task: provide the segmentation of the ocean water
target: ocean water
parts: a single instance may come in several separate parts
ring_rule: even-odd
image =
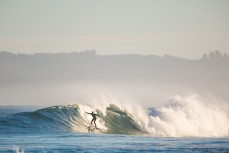
[[[156,108],[152,107],[147,109],[133,108],[127,105],[123,106],[116,104],[109,104],[98,106],[79,104],[56,106],[39,109],[30,107],[26,109],[19,107],[0,107],[0,152],[5,153],[30,153],[73,152],[105,152],[158,152],[162,153],[181,152],[196,152],[229,153],[228,120],[228,114],[221,109],[214,107],[203,107],[201,102],[196,103],[192,100],[186,100],[178,98],[169,104],[162,107]],[[97,129],[90,125],[92,117],[84,112],[91,112],[95,112],[101,117],[97,117]]]
[[[182,138],[160,137],[137,136],[127,135],[103,134],[93,134],[73,132],[68,132],[56,133],[34,134],[15,134],[5,135],[1,136],[0,152],[12,153],[13,152],[34,152],[44,152],[42,153],[54,152],[105,152],[155,152],[165,153],[176,152],[193,152],[228,153],[229,149],[229,142],[228,138]]]

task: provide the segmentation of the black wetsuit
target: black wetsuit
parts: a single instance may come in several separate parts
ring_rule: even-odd
[[[92,125],[93,120],[96,128],[96,122],[95,124],[96,118],[96,114],[92,113],[91,114],[93,118],[91,122],[91,126]]]
[[[94,120],[95,128],[96,126],[96,122],[95,124],[96,119],[96,115],[97,117],[98,115],[92,112],[93,113],[89,113],[85,112],[88,114],[92,115],[93,119],[91,121],[91,126]]]

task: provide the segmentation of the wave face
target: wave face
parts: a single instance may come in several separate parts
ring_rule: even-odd
[[[166,105],[157,108],[153,107],[148,109],[141,109],[138,107],[132,108],[128,105],[124,106],[120,106],[113,104],[108,104],[107,106],[97,107],[90,105],[79,104],[60,106],[55,106],[42,109],[36,111],[19,113],[6,116],[0,118],[0,131],[7,133],[29,133],[38,132],[42,133],[47,132],[59,132],[66,131],[87,132],[113,134],[131,134],[133,135],[140,134],[156,136],[167,136],[178,137],[183,136],[200,137],[211,137],[228,136],[229,123],[228,112],[222,108],[216,105],[210,104],[207,105],[193,97],[184,99],[178,96],[169,101]],[[97,117],[96,124],[99,129],[90,129],[90,127],[92,116],[85,113],[86,112],[91,112],[93,111],[101,117]]]
[[[139,125],[129,113],[112,104],[107,107],[104,115],[99,109],[94,111],[101,117],[98,117],[96,122],[99,129],[90,130],[91,124],[91,119],[92,119],[91,115],[86,114],[85,112],[90,112],[96,108],[89,105],[78,105],[74,104],[74,105],[59,106],[55,106],[42,109],[32,112],[26,112],[9,115],[4,117],[0,118],[0,130],[5,132],[26,133],[36,132],[65,131],[90,132],[98,133],[119,134],[139,134],[145,132],[141,130]]]

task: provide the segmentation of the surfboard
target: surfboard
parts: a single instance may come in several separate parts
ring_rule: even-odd
[[[89,134],[90,133],[95,131],[93,130],[97,129],[93,126],[89,126],[88,129]]]
[[[101,129],[97,127],[91,125],[91,126],[88,127],[88,132],[90,133],[94,132],[92,133],[104,133],[105,131],[105,129]]]

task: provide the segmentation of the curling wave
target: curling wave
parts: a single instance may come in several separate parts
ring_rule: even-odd
[[[99,133],[122,134],[139,134],[144,132],[132,116],[132,115],[116,106],[112,104],[107,107],[104,115],[101,110],[96,110],[96,112],[99,116],[96,122],[99,128],[100,129],[94,129],[93,131],[89,131],[89,127],[91,126],[90,122],[92,118],[84,112],[88,111],[88,112],[96,108],[89,105],[78,105],[74,104],[74,105],[59,106],[55,106],[42,109],[32,112],[27,112],[19,113],[3,117],[0,120],[0,130],[4,132],[4,130],[17,133],[35,132],[66,131],[90,132]]]
[[[195,98],[182,98],[177,96],[163,106],[155,108],[154,107],[147,109],[133,109],[129,106],[120,106],[113,104],[108,104],[107,106],[99,107],[95,107],[92,105],[77,104],[60,106],[55,106],[42,109],[32,112],[26,112],[9,115],[0,118],[0,131],[3,132],[27,133],[38,132],[50,132],[65,131],[88,132],[100,133],[117,134],[149,134],[155,136],[186,136],[197,137],[201,136],[205,137],[220,136],[228,136],[229,123],[228,112],[224,109],[216,105],[203,103]],[[96,122],[99,129],[89,130],[90,124],[92,117],[84,112],[90,112],[92,111],[96,112],[100,117],[98,117]]]

